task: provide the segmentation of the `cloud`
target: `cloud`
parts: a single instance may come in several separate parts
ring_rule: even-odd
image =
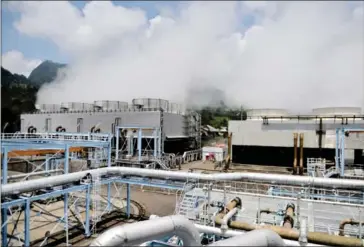
[[[26,59],[22,53],[18,51],[14,50],[11,50],[2,55],[2,66],[6,69],[13,73],[20,74],[24,75],[24,76],[28,77],[32,70],[38,66],[42,61],[37,59]]]
[[[28,35],[50,39],[64,51],[73,57],[73,62],[64,75],[52,84],[44,86],[38,94],[38,102],[43,103],[58,103],[64,101],[90,101],[104,99],[128,101],[133,98],[142,97],[154,97],[188,103],[191,90],[195,92],[203,89],[217,91],[222,90],[227,103],[256,108],[287,108],[293,110],[305,110],[316,107],[333,106],[362,106],[364,91],[363,82],[364,54],[363,50],[364,34],[362,5],[350,5],[345,2],[267,2],[257,4],[253,2],[182,2],[176,11],[169,11],[168,15],[163,13],[149,20],[143,10],[116,6],[110,2],[88,2],[82,12],[68,2],[29,2],[13,3],[12,9],[21,13],[21,18],[14,24],[19,31]],[[242,32],[242,16],[254,18],[254,24]],[[193,94],[194,102],[198,102],[198,95]]]

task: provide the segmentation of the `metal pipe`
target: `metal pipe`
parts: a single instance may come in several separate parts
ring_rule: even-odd
[[[222,222],[221,229],[226,230],[228,229],[228,222],[238,211],[238,207],[237,209],[236,207],[231,210],[223,217]]]
[[[300,175],[302,176],[304,172],[303,161],[303,154],[304,138],[304,133],[300,133],[300,159],[299,174]]]
[[[364,225],[364,222],[360,222],[353,219],[346,219],[342,221],[339,226],[339,234],[340,236],[344,236],[344,232],[346,224],[347,225]]]
[[[242,235],[215,242],[207,246],[268,246],[266,247],[273,246],[286,246],[284,242],[280,236],[276,233],[274,231],[265,229],[260,229],[262,230],[256,230],[246,233]]]
[[[228,230],[221,230],[220,228],[208,226],[197,224],[195,224],[196,229],[197,228],[199,232],[203,233],[212,234],[224,237],[231,237],[240,236],[246,233],[244,231]],[[295,241],[283,239],[284,243],[288,246],[301,246],[299,242],[297,241]],[[305,246],[323,246],[325,245],[321,245],[309,243]]]
[[[307,232],[307,238],[308,242],[318,244],[333,246],[364,246],[363,240],[355,238],[339,236],[318,232]],[[251,231],[259,229],[269,229],[275,232],[285,239],[293,240],[298,241],[300,236],[300,234],[297,230],[284,228],[283,227],[266,225],[253,225],[245,222],[231,221],[229,224],[230,227],[234,229],[238,229],[246,231]],[[215,224],[221,225],[222,221],[221,214],[219,214],[215,219]]]
[[[101,176],[109,175],[107,176],[125,176],[129,175],[141,177],[145,177],[183,181],[194,179],[201,181],[220,181],[233,180],[237,181],[242,180],[246,182],[265,182],[286,185],[292,185],[306,187],[326,188],[355,189],[364,191],[364,180],[321,178],[305,176],[299,177],[288,175],[253,173],[236,173],[214,174],[202,174],[183,172],[169,171],[124,167],[107,167],[96,169],[83,171],[38,179],[7,184],[2,185],[1,195],[3,196],[16,193],[20,193],[33,191],[44,188],[56,186],[79,181],[87,175],[94,175],[98,174]]]
[[[194,224],[184,217],[179,215],[175,215],[171,216],[168,216],[145,221],[138,222],[126,225],[117,226],[105,232],[95,239],[89,246],[135,246],[145,242],[157,239],[160,239],[167,236],[176,235],[182,240],[185,246],[201,246],[199,233]]]
[[[293,134],[294,136],[293,140],[294,144],[294,154],[293,169],[293,175],[296,175],[297,173],[297,151],[298,137],[298,133],[295,133]]]
[[[63,173],[64,171],[60,169],[56,169],[58,170],[54,170],[42,171],[29,173],[25,174],[21,174],[13,175],[7,177],[9,181],[10,180],[19,179],[27,177],[31,177],[40,175],[49,174],[59,173]]]

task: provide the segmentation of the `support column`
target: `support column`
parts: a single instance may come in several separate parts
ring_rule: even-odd
[[[127,211],[126,209],[127,218],[130,218],[130,205],[131,207],[130,202],[130,198],[131,200],[130,195],[131,193],[130,188],[130,184],[127,184]]]
[[[343,176],[344,176],[345,166],[345,131],[343,128],[341,131],[341,160],[340,164],[341,162],[341,170],[340,175]]]
[[[64,153],[65,151],[64,164],[64,173],[67,174],[69,173],[69,147],[66,143],[65,148],[65,149]]]
[[[138,130],[138,139],[137,143],[138,151],[138,159],[139,163],[141,161],[142,151],[142,130],[140,127]]]
[[[90,229],[90,195],[91,197],[90,193],[91,189],[90,188],[91,185],[90,184],[87,186],[86,197],[86,211],[85,228],[85,234],[87,237],[91,236]]]
[[[115,160],[118,160],[119,156],[119,144],[120,130],[118,126],[116,126],[116,130],[115,131],[116,135],[116,139],[115,152]]]
[[[108,197],[107,204],[107,209],[110,213],[111,207],[111,185],[109,182],[107,185],[107,199]],[[111,139],[109,144],[108,151],[108,162],[107,166],[110,167],[111,167],[111,148],[112,150]]]
[[[1,242],[1,246],[7,246],[7,237],[8,225],[7,218],[8,220],[7,212],[7,208],[2,208],[1,211],[1,225],[2,223],[1,234],[2,237]]]
[[[46,154],[45,167],[45,171],[49,171],[50,169],[49,170],[50,166],[51,156],[48,154]]]
[[[157,141],[158,137],[157,132],[158,134],[157,129],[154,129],[153,134],[154,144],[153,149],[153,153],[154,157],[157,157],[157,147],[158,149],[157,145]]]
[[[8,170],[8,150],[7,148],[3,148],[2,163],[2,184],[7,184]]]
[[[69,242],[68,235],[68,193],[65,193],[64,196],[64,224],[66,240],[66,244],[68,247]]]
[[[336,171],[339,171],[339,161],[340,163],[339,154],[340,138],[340,134],[339,129],[336,129],[336,140],[335,155],[335,165]]]
[[[30,245],[30,199],[28,198],[25,203],[24,220],[24,245],[25,247],[29,247]]]

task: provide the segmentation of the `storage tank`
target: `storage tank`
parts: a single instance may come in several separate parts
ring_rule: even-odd
[[[137,98],[132,100],[132,104],[135,106],[139,106],[143,109],[152,109],[157,108],[157,109],[161,108],[166,111],[168,111],[169,105],[169,101],[161,99],[147,98]]]
[[[169,112],[177,114],[181,114],[182,111],[181,106],[180,104],[174,103],[170,103],[169,106]]]
[[[277,117],[288,116],[289,114],[289,112],[287,110],[283,109],[272,109],[266,108],[268,109],[250,109],[246,111],[247,113],[247,118],[257,118],[261,119],[261,117]]]
[[[321,108],[315,108],[312,110],[312,114],[318,116],[348,116],[361,115],[361,113],[362,109],[359,107],[325,107]]]
[[[40,111],[43,112],[51,112],[60,111],[61,109],[61,105],[57,104],[40,104],[38,105],[39,104],[35,105],[35,108]]]
[[[110,101],[105,100],[101,101],[95,101],[94,104],[95,107],[105,111],[108,110],[127,110],[128,108],[128,104],[127,102],[117,101]]]
[[[65,102],[67,103],[62,103],[61,105],[63,109],[67,109],[69,111],[83,111],[94,110],[94,105],[89,103],[73,102]]]

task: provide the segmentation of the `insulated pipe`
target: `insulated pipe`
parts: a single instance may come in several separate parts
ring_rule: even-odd
[[[300,133],[300,159],[299,174],[300,175],[302,176],[304,172],[303,163],[303,154],[304,138],[304,134],[302,133]]]
[[[346,224],[347,225],[364,225],[364,222],[360,222],[353,219],[346,219],[342,221],[339,226],[339,234],[340,236],[344,236],[344,232]]]
[[[293,169],[293,175],[296,175],[297,173],[297,148],[298,144],[297,146],[298,142],[298,133],[294,133],[293,135],[294,135],[293,139],[294,145],[294,154]]]
[[[222,222],[221,229],[226,230],[228,229],[228,221],[238,212],[238,208],[236,207],[231,210],[223,217]]]
[[[185,246],[201,246],[199,233],[194,224],[184,217],[177,215],[169,216],[138,222],[126,225],[117,226],[105,232],[95,239],[89,246],[135,246],[152,240],[159,239],[167,236],[176,235],[182,240]]]
[[[309,243],[321,244],[325,245],[334,246],[364,246],[364,242],[361,239],[350,237],[337,236],[319,232],[307,232],[307,239]],[[229,224],[230,227],[234,229],[238,229],[246,231],[251,231],[259,229],[268,229],[273,231],[280,235],[282,238],[297,241],[299,240],[300,234],[297,230],[284,228],[279,226],[259,225],[253,225],[248,223],[235,221],[231,221]],[[216,216],[215,221],[216,224],[221,225],[222,219]]]
[[[230,230],[222,230],[219,228],[208,226],[197,224],[195,224],[195,226],[198,230],[199,232],[203,233],[212,234],[224,237],[231,237],[240,236],[246,233],[242,231]],[[297,241],[295,241],[283,239],[284,243],[288,246],[301,246],[299,242]],[[309,243],[305,246],[323,246],[325,245],[320,245]]]
[[[40,175],[49,174],[59,173],[63,173],[64,171],[60,169],[55,169],[57,170],[42,171],[29,173],[25,174],[21,174],[9,176],[6,178],[9,180],[19,179],[27,177],[31,177]]]
[[[215,242],[207,246],[260,246],[264,247],[275,246],[286,246],[284,242],[280,236],[276,233],[274,231],[265,229],[260,229],[262,230],[256,230],[246,233],[242,235]]]
[[[246,182],[264,182],[285,185],[292,185],[306,187],[327,188],[354,189],[364,191],[364,180],[339,179],[325,178],[320,178],[305,176],[299,177],[288,175],[253,173],[236,173],[214,174],[201,174],[185,172],[167,171],[137,168],[121,167],[105,167],[107,168],[102,168],[83,171],[55,176],[27,181],[2,185],[1,195],[3,196],[15,193],[21,193],[33,191],[44,188],[56,186],[79,181],[88,174],[104,176],[106,175],[110,176],[114,175],[119,176],[125,176],[129,175],[141,177],[145,177],[183,181],[194,179],[202,181],[222,181],[233,180],[238,181],[242,180]]]

